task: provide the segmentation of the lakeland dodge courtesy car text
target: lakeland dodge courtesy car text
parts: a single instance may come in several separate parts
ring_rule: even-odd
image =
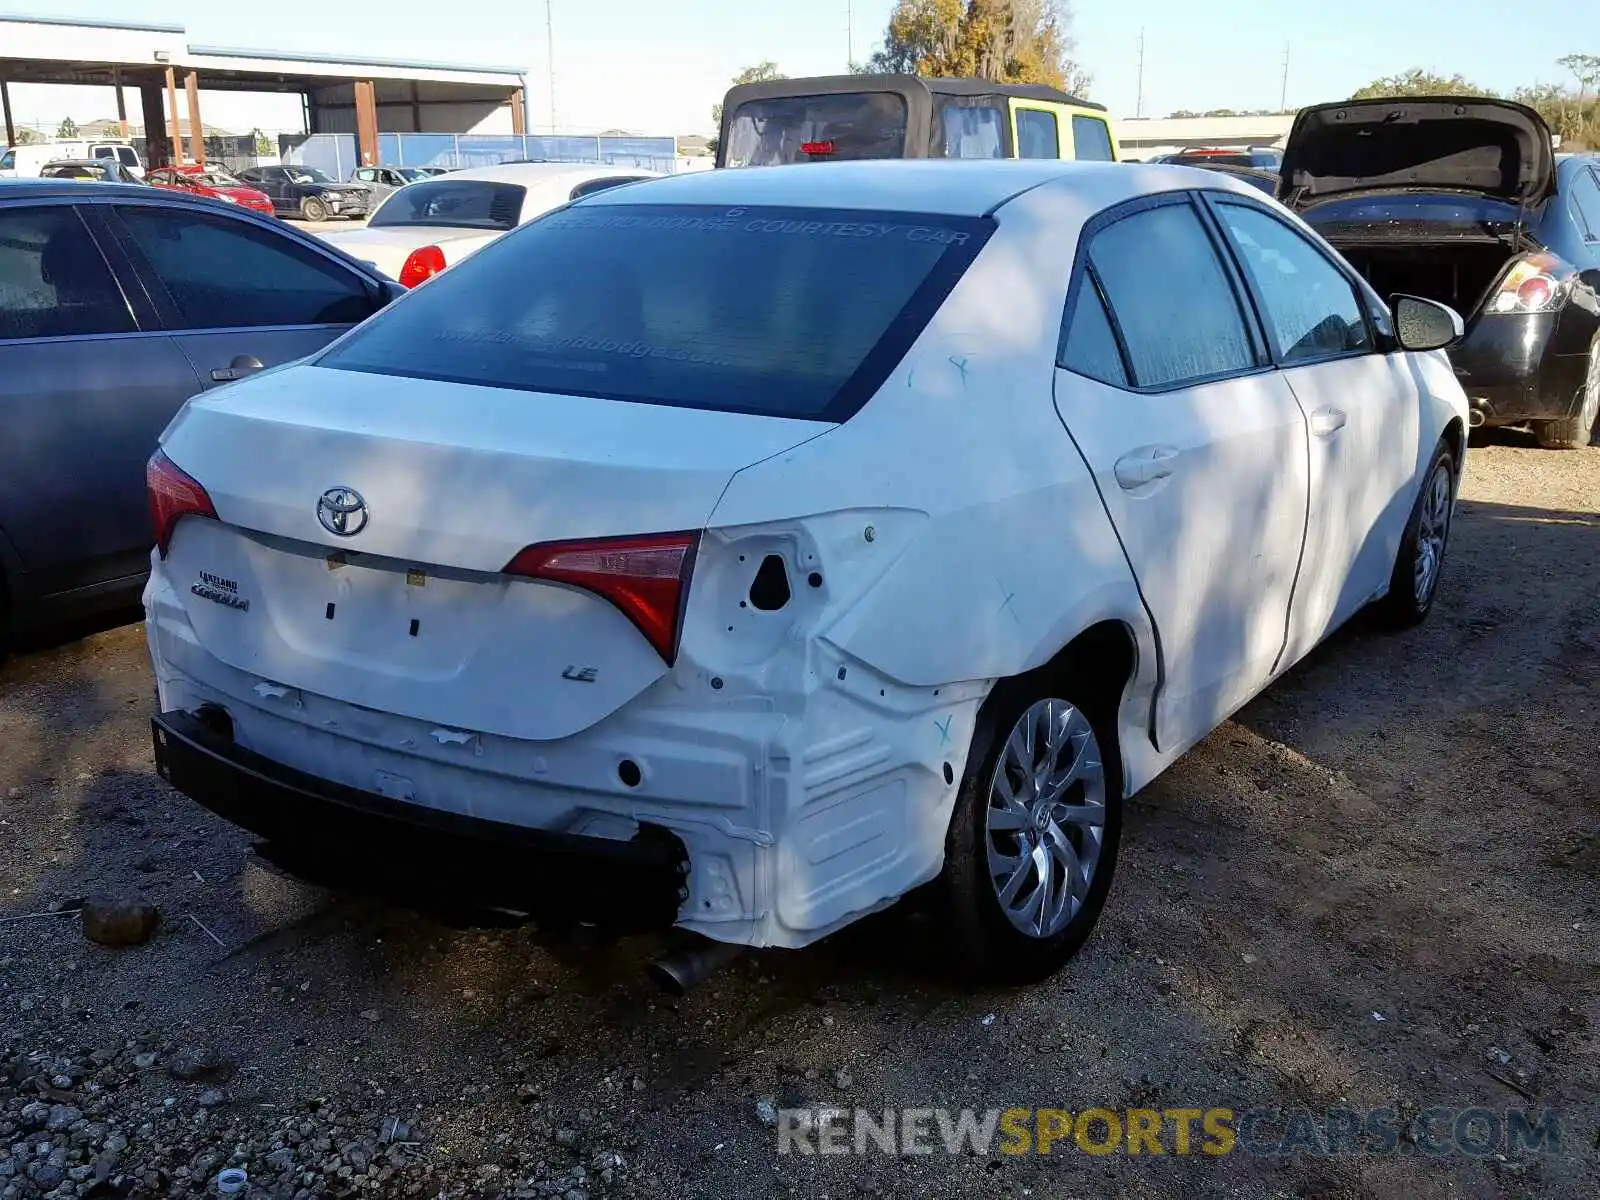
[[[1251,184],[1197,168],[1089,163],[899,161],[711,172],[602,191],[512,231],[306,359],[196,396],[166,430],[147,474],[158,541],[145,599],[159,698],[156,761],[173,785],[262,837],[264,852],[308,873],[381,867],[404,887],[470,891],[522,912],[552,906],[576,920],[678,925],[721,942],[798,948],[937,878],[951,909],[952,942],[975,969],[1018,980],[1052,971],[1083,942],[1106,899],[1127,798],[1367,604],[1403,625],[1428,614],[1440,579],[1466,434],[1467,402],[1442,349],[1461,333],[1460,317],[1435,301],[1378,297],[1321,239]]]

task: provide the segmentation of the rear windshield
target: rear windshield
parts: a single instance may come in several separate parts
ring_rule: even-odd
[[[904,158],[907,128],[907,103],[896,93],[874,91],[857,93],[776,98],[746,102],[735,111],[729,126],[725,162],[728,167],[782,165],[796,162]]]
[[[394,227],[411,225],[438,226],[495,231],[509,230],[518,225],[525,189],[517,185],[480,180],[437,179],[420,181],[391,194],[369,221],[369,227]]]
[[[865,402],[894,368],[984,243],[992,227],[986,219],[842,210],[579,204],[533,221],[429,281],[329,350],[318,362],[325,367],[500,387],[797,418],[843,421]]]

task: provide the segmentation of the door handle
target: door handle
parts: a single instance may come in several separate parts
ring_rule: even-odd
[[[1329,437],[1344,427],[1348,416],[1343,410],[1330,406],[1316,409],[1310,416],[1310,427],[1313,435],[1319,437]]]
[[[263,369],[264,364],[257,358],[247,355],[239,355],[234,358],[228,367],[213,369],[210,373],[211,379],[216,382],[227,382],[236,380],[256,371]]]
[[[1126,490],[1133,490],[1156,480],[1172,475],[1176,452],[1162,447],[1145,447],[1128,453],[1114,463],[1114,474],[1119,486]]]

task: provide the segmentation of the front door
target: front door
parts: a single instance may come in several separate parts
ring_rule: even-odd
[[[1057,411],[1095,478],[1160,638],[1161,680],[1154,717],[1160,750],[1175,754],[1224,720],[1269,680],[1283,647],[1307,515],[1307,434],[1303,414],[1283,376],[1271,368],[1258,330],[1241,299],[1241,288],[1191,198],[1179,192],[1117,209],[1087,226],[1068,308],[1055,387]]]
[[[50,595],[135,576],[147,568],[150,538],[144,467],[164,427],[199,386],[195,371],[167,334],[140,328],[100,248],[72,205],[0,206],[0,376],[0,521],[28,576],[22,586],[33,595]]]
[[[1310,508],[1305,548],[1282,666],[1295,662],[1387,586],[1412,503],[1419,455],[1433,448],[1420,446],[1420,392],[1404,353],[1382,353],[1363,292],[1322,247],[1265,206],[1248,199],[1212,195],[1212,207],[1234,249],[1258,304],[1273,355],[1306,415],[1309,432]]]

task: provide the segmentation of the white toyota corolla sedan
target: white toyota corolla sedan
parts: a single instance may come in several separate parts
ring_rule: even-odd
[[[1455,313],[1425,300],[1379,298],[1307,227],[1248,184],[1198,169],[1116,164],[900,161],[704,173],[597,193],[506,235],[307,360],[196,396],[168,428],[148,471],[157,542],[145,601],[161,711],[154,724],[158,767],[178,789],[264,838],[267,852],[306,874],[379,871],[390,884],[593,921],[677,925],[723,943],[799,948],[937,878],[950,908],[950,940],[977,969],[1018,980],[1054,970],[1083,942],[1108,897],[1126,799],[1367,605],[1398,625],[1425,618],[1436,597],[1464,452],[1468,407],[1442,350],[1461,330]]]

